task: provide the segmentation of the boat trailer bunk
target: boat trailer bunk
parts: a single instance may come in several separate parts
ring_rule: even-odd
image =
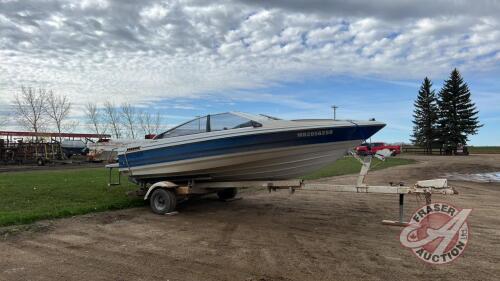
[[[406,226],[408,223],[404,221],[404,200],[406,194],[424,195],[427,204],[431,203],[432,194],[451,195],[459,194],[453,187],[448,186],[446,179],[438,179],[418,181],[414,186],[405,186],[403,182],[396,184],[391,183],[386,186],[367,185],[364,181],[370,169],[372,160],[372,156],[367,156],[363,158],[353,155],[362,165],[355,185],[340,185],[324,183],[309,183],[303,180],[253,181],[242,181],[220,182],[198,181],[192,180],[185,184],[178,184],[168,181],[159,181],[151,185],[142,183],[140,189],[135,192],[135,195],[143,197],[144,200],[149,200],[151,209],[154,213],[161,214],[174,214],[178,199],[185,200],[192,196],[216,193],[221,200],[228,201],[242,198],[235,198],[237,194],[237,190],[241,188],[266,188],[269,192],[286,189],[291,194],[298,190],[301,191],[320,191],[343,192],[364,193],[399,194],[399,217],[397,221],[391,220],[383,220],[382,224],[394,226]],[[112,182],[112,170],[119,167],[115,164],[105,166],[109,169],[109,178],[108,187],[120,184],[121,172],[119,172],[117,182]],[[375,155],[379,159],[384,160],[383,156]]]

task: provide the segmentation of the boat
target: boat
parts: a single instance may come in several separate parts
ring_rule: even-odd
[[[347,151],[358,145],[384,127],[384,123],[373,120],[365,121],[321,119],[284,120],[265,115],[259,115],[240,112],[227,112],[199,117],[157,135],[153,140],[128,146],[118,153],[118,167],[120,172],[126,174],[137,183],[152,183],[164,180],[174,183],[192,181],[229,181],[282,180],[299,178],[334,162],[345,155]]]
[[[118,157],[118,152],[130,146],[134,146],[139,143],[150,141],[149,139],[140,140],[136,139],[117,139],[103,138],[105,139],[100,139],[96,142],[89,142],[87,145],[88,150],[87,159],[92,162],[101,162],[114,163]]]

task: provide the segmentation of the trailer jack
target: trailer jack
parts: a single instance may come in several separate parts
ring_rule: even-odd
[[[108,188],[112,186],[116,186],[121,184],[121,171],[118,170],[118,176],[116,180],[114,182],[113,179],[113,171],[114,169],[118,169],[119,167],[118,163],[114,163],[116,164],[112,164],[106,165],[106,169],[107,168],[109,172],[108,179],[108,185],[107,183]]]

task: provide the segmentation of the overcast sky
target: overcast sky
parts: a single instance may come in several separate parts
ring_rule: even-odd
[[[22,85],[45,88],[69,95],[75,105],[74,116],[81,114],[81,105],[89,101],[120,103],[126,101],[151,110],[160,110],[169,124],[175,124],[193,116],[218,111],[237,110],[272,114],[287,118],[312,117],[331,117],[330,104],[340,104],[339,117],[352,119],[374,117],[389,124],[377,137],[389,141],[408,141],[411,130],[411,106],[423,78],[428,75],[438,88],[452,69],[457,66],[469,84],[485,125],[478,136],[472,138],[472,144],[500,144],[500,12],[500,2],[491,0],[459,1],[423,0],[419,1],[397,0],[361,1],[357,0],[225,1],[107,1],[103,0],[61,1],[0,0],[0,115],[8,112],[11,101]]]

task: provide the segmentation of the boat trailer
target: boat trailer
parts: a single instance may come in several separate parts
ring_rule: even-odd
[[[309,183],[303,180],[253,181],[240,181],[224,182],[198,181],[192,180],[184,184],[178,184],[168,181],[160,181],[151,185],[141,184],[141,188],[135,192],[135,195],[141,196],[145,200],[149,200],[152,211],[159,214],[168,214],[174,212],[178,199],[186,199],[192,196],[216,193],[220,199],[225,201],[234,200],[237,194],[237,189],[244,188],[263,188],[268,190],[269,192],[286,189],[291,195],[296,191],[320,191],[343,192],[366,193],[395,194],[399,194],[399,217],[397,221],[391,220],[383,220],[382,224],[394,226],[405,226],[409,224],[404,221],[404,200],[406,194],[424,195],[427,204],[431,203],[432,194],[451,195],[459,194],[453,187],[448,186],[446,179],[436,179],[419,181],[412,186],[405,186],[402,182],[385,186],[367,185],[364,181],[370,169],[373,157],[369,156],[361,158],[353,153],[353,157],[363,164],[355,185],[341,185],[321,183]],[[120,184],[121,171],[119,173],[117,182],[112,182],[112,170],[119,167],[116,165],[107,165],[109,172],[109,178],[108,187]],[[383,155],[374,155],[384,162],[385,158]]]

